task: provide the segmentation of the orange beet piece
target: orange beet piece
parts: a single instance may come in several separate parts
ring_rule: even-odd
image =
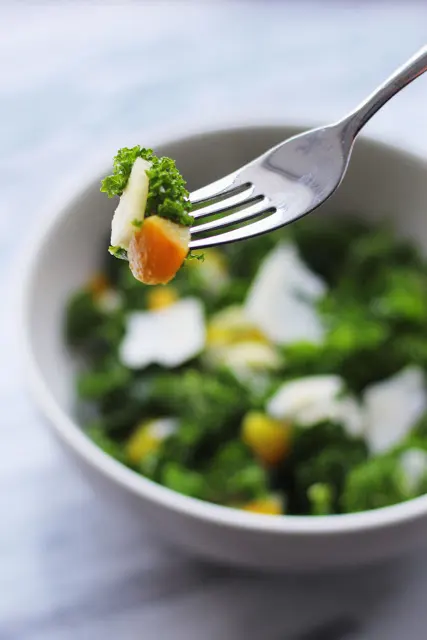
[[[175,275],[183,263],[187,255],[190,238],[190,232],[188,228],[155,215],[145,219],[141,227],[133,236],[130,242],[128,253],[130,268],[134,277],[145,284],[154,285],[168,283]]]

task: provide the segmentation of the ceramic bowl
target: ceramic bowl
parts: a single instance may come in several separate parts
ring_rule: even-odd
[[[263,569],[314,569],[371,562],[403,553],[427,540],[427,496],[391,507],[364,513],[324,517],[264,516],[210,504],[177,494],[138,475],[106,455],[85,436],[73,413],[73,361],[63,338],[64,306],[71,292],[84,283],[100,263],[115,204],[99,192],[100,179],[110,169],[107,165],[99,174],[88,175],[86,183],[80,183],[64,194],[32,241],[24,283],[24,341],[32,390],[54,436],[97,489],[112,503],[118,504],[159,534],[197,554],[227,563]],[[336,194],[313,215],[321,216],[338,215],[355,212],[371,220],[386,217],[400,234],[411,237],[427,252],[427,162],[401,149],[368,139],[361,138],[356,145],[347,176]],[[251,126],[200,133],[154,146],[157,151],[175,158],[192,190],[239,167],[268,148],[301,130],[295,126]],[[111,507],[111,518],[117,517],[117,511]]]

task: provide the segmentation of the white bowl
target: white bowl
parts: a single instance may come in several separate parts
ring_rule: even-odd
[[[183,496],[141,477],[103,453],[86,437],[73,417],[73,363],[64,343],[62,330],[64,306],[71,292],[87,280],[100,262],[114,204],[98,191],[101,175],[95,175],[88,183],[66,195],[33,242],[24,288],[24,332],[30,378],[36,400],[48,420],[53,434],[90,480],[113,501],[118,501],[162,535],[201,555],[226,562],[264,569],[311,569],[370,562],[402,553],[427,540],[427,496],[391,507],[364,513],[326,517],[262,516],[214,505]],[[400,233],[410,236],[427,251],[427,162],[400,149],[362,138],[356,146],[347,177],[335,196],[313,215],[324,216],[329,213],[359,212],[370,219],[387,216]],[[253,126],[199,134],[155,147],[158,151],[175,157],[192,190],[240,166],[269,147],[297,132],[299,128],[288,126]]]

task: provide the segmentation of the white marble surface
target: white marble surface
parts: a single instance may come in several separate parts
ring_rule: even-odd
[[[48,3],[17,2],[0,4],[0,273],[4,298],[0,318],[0,400],[3,408],[0,423],[0,640],[215,640],[222,635],[229,640],[292,640],[303,630],[343,612],[361,621],[363,629],[354,638],[385,640],[424,640],[426,624],[427,558],[424,553],[380,569],[359,570],[349,575],[306,577],[262,577],[205,565],[157,542],[135,522],[126,522],[95,496],[73,468],[69,468],[52,443],[25,392],[19,360],[19,341],[13,284],[23,245],[41,205],[69,174],[103,150],[107,158],[119,145],[136,143],[135,133],[145,130],[149,142],[159,128],[175,129],[177,134],[194,125],[211,127],[220,122],[254,119],[332,120],[353,106],[397,65],[427,40],[427,2],[367,2],[283,2],[275,1],[246,3]],[[369,126],[371,132],[427,154],[427,79],[421,79],[394,100]],[[335,640],[329,632],[316,640]]]

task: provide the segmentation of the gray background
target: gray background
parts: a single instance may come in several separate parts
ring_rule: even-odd
[[[3,299],[0,315],[0,404],[0,640],[217,640],[221,635],[231,640],[289,640],[298,632],[341,611],[364,621],[363,638],[423,640],[426,636],[427,559],[423,553],[385,567],[314,577],[268,577],[208,566],[164,546],[149,536],[140,523],[127,521],[96,498],[74,469],[69,467],[51,441],[24,390],[17,317],[16,283],[25,246],[44,204],[68,177],[100,155],[109,158],[119,145],[150,142],[164,128],[178,136],[190,128],[253,120],[331,121],[352,107],[396,66],[427,41],[427,6],[425,2],[290,2],[176,3],[1,3],[0,10],[0,271]],[[370,133],[427,154],[427,78],[422,78],[394,100],[369,125]]]

